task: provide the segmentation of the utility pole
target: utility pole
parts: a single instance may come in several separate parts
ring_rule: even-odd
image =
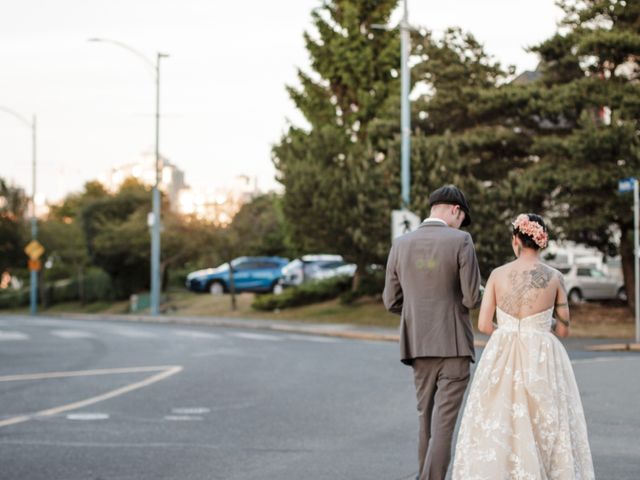
[[[410,201],[410,136],[411,132],[410,117],[410,72],[408,63],[410,48],[410,32],[411,28],[408,19],[408,9],[407,0],[404,0],[403,5],[404,10],[402,19],[400,23],[401,49],[401,152],[402,208],[408,210]]]
[[[31,129],[32,145],[32,184],[30,221],[31,223],[31,241],[27,247],[26,251],[30,258],[29,264],[30,276],[30,314],[34,316],[37,315],[38,281],[38,273],[41,264],[39,258],[45,251],[37,241],[37,223],[35,199],[36,195],[36,161],[37,157],[36,138],[36,128],[37,122],[34,114],[31,121],[13,110],[5,107],[0,106],[0,110],[9,114]]]
[[[158,52],[156,60],[156,104],[155,127],[156,132],[155,143],[155,182],[152,195],[153,222],[151,236],[151,299],[150,306],[152,315],[156,316],[160,314],[160,307],[161,285],[162,281],[160,268],[161,254],[160,250],[161,242],[161,200],[159,186],[161,178],[159,141],[160,135],[160,60],[168,56]]]
[[[403,0],[403,16],[398,27],[400,31],[401,49],[401,205],[402,210],[408,210],[410,199],[410,137],[411,133],[410,110],[410,101],[409,97],[411,89],[410,82],[409,56],[410,52],[410,31],[412,30],[408,16],[408,1]],[[382,30],[390,30],[394,28],[381,24],[372,24],[370,28]]]
[[[161,177],[159,141],[160,135],[160,62],[162,58],[167,58],[169,55],[158,52],[155,63],[140,52],[126,44],[113,40],[98,38],[91,38],[89,42],[96,42],[109,43],[125,49],[132,53],[144,61],[153,71],[155,75],[156,102],[155,111],[155,180],[152,192],[151,237],[151,266],[150,277],[151,275],[150,310],[152,315],[156,316],[160,314],[161,277],[160,267],[161,259],[161,200],[159,188]]]
[[[31,237],[32,241],[37,241],[37,229],[36,206],[35,200],[36,194],[36,158],[37,154],[36,149],[36,116],[33,115],[31,124],[32,134],[32,195],[31,202],[32,206],[31,217]],[[38,270],[34,268],[30,268],[30,312],[32,316],[37,315],[38,278]]]

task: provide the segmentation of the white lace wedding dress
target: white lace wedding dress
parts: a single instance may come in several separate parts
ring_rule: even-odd
[[[458,436],[453,469],[453,480],[586,480],[595,478],[583,409],[573,370],[564,347],[551,331],[553,308],[519,320],[497,308],[498,328],[492,335],[479,362],[469,393]]]

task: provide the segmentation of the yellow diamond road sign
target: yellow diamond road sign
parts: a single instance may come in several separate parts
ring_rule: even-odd
[[[24,250],[31,260],[36,260],[41,257],[45,250],[43,246],[36,240],[32,240],[25,248]]]

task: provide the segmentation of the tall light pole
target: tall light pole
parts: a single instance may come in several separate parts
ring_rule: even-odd
[[[37,225],[35,199],[36,191],[36,158],[37,154],[36,145],[36,128],[37,124],[35,115],[33,115],[31,120],[8,108],[4,107],[0,107],[0,111],[2,111],[9,114],[31,129],[32,135],[32,184],[31,207],[31,240],[34,241],[37,239]],[[34,268],[30,268],[30,311],[31,315],[37,315],[38,280],[38,271]]]
[[[403,0],[403,16],[398,27],[400,31],[401,47],[401,186],[401,201],[403,210],[408,210],[410,201],[410,136],[411,132],[410,115],[410,71],[408,62],[410,50],[410,34],[411,28],[408,17],[408,5],[407,0]],[[386,25],[378,24],[372,24],[370,28],[386,30],[393,29]]]
[[[161,211],[159,185],[160,181],[160,161],[159,144],[160,122],[160,60],[169,56],[158,51],[155,63],[147,57],[133,48],[123,43],[114,40],[98,38],[93,38],[88,41],[95,42],[109,43],[125,49],[132,53],[145,62],[153,71],[155,75],[156,99],[155,126],[155,181],[152,193],[152,214],[151,243],[151,297],[150,306],[151,314],[155,316],[160,314],[160,301],[161,279],[160,277]]]
[[[403,209],[408,209],[410,201],[410,135],[411,131],[410,118],[410,73],[408,64],[410,45],[410,25],[408,19],[408,11],[407,0],[404,0],[403,5],[404,10],[402,19],[400,23],[401,49],[401,157],[402,199],[402,205]]]

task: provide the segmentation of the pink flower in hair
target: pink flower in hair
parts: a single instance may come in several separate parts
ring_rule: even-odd
[[[545,232],[543,227],[538,223],[529,219],[528,215],[524,214],[520,214],[512,224],[515,229],[526,235],[531,237],[538,246],[542,249],[546,248],[548,241],[548,234]]]

